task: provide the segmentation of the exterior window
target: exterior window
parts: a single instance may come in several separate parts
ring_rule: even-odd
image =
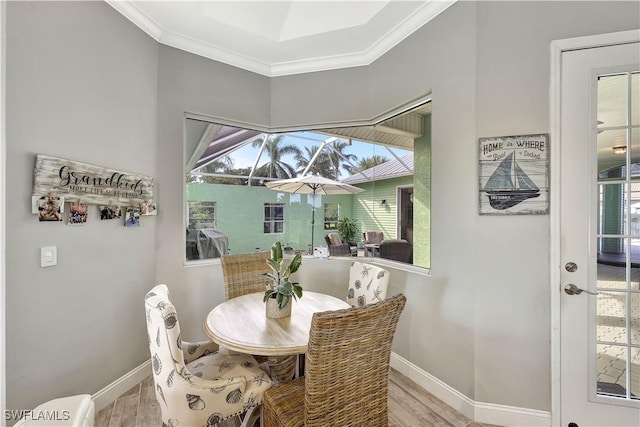
[[[338,226],[339,216],[339,204],[335,203],[324,203],[324,230],[336,230]]]
[[[277,234],[284,233],[284,204],[280,203],[264,203],[264,234]]]
[[[216,229],[216,224],[215,216],[216,208],[216,202],[206,201],[204,202],[188,201],[188,230],[203,229]]]

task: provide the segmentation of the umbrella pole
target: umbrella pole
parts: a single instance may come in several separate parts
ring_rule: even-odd
[[[314,198],[314,204],[312,208],[312,224],[311,243],[311,255],[315,254],[314,253],[314,234],[315,214],[315,195]]]
[[[316,189],[314,186],[313,191],[312,212],[312,221],[311,244],[311,248],[310,255],[314,255],[314,238],[315,218],[315,201]]]

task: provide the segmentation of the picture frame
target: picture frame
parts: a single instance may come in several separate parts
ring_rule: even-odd
[[[479,138],[479,215],[543,215],[549,213],[549,134],[529,134],[522,135]]]

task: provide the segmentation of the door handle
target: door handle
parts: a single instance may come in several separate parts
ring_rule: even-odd
[[[564,288],[565,293],[569,295],[578,295],[584,292],[591,295],[596,295],[599,293],[595,292],[591,292],[587,290],[582,289],[573,284],[566,284]]]

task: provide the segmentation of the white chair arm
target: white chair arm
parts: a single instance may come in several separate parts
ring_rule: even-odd
[[[205,355],[218,351],[219,347],[217,344],[211,341],[192,342],[182,341],[182,346],[184,357],[185,364],[188,364],[196,360]]]

